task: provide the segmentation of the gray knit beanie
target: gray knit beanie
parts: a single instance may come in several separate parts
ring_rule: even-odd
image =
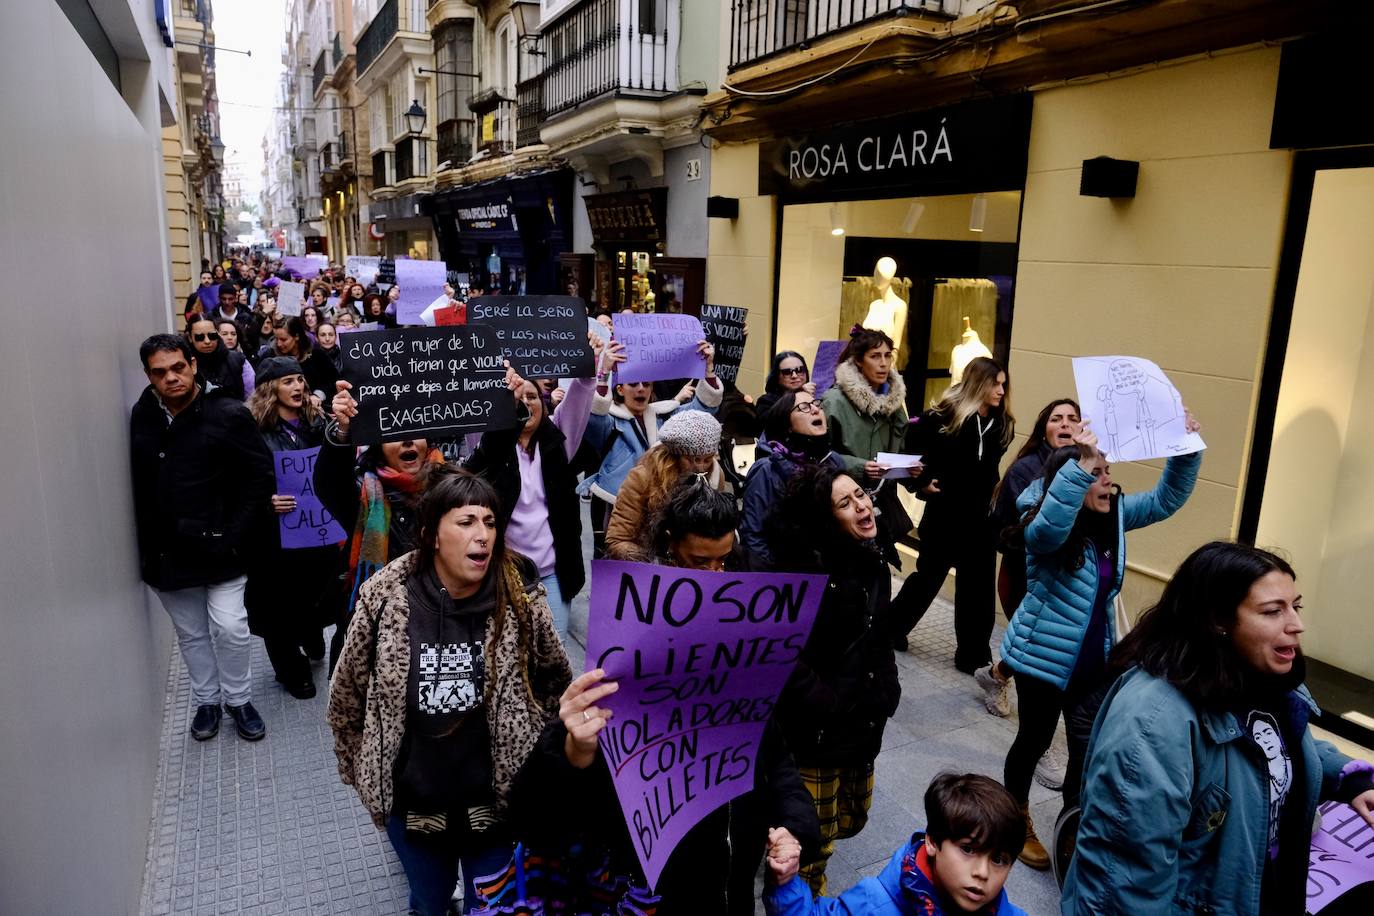
[[[713,415],[700,410],[678,410],[664,423],[659,432],[658,441],[670,455],[702,456],[716,454],[720,446],[722,427]]]

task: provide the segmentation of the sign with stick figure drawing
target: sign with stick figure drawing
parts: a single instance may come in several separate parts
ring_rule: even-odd
[[[1072,364],[1083,419],[1089,421],[1110,461],[1138,461],[1187,454],[1203,450],[1206,446],[1199,434],[1187,432],[1184,407],[1180,393],[1158,366],[1147,359],[1128,356],[1074,357]]]

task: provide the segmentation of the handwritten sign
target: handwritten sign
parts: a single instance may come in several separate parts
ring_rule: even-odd
[[[208,286],[197,287],[197,294],[203,312],[208,315],[212,311],[216,310],[219,305],[219,284],[212,284]]]
[[[295,272],[307,280],[316,278],[320,271],[328,267],[328,259],[322,255],[308,255],[304,256],[283,256],[282,261],[282,267],[286,270]]]
[[[443,288],[447,278],[447,267],[443,261],[424,261],[399,258],[395,263],[396,285],[400,286],[400,296],[396,310],[398,324],[406,325],[419,325],[423,322],[420,317],[427,307],[438,298],[445,295]]]
[[[489,326],[496,332],[505,356],[517,373],[527,378],[590,377],[595,374],[594,353],[587,339],[586,309],[580,298],[564,296],[484,296],[471,299],[467,306],[467,320]]]
[[[1319,805],[1322,827],[1313,834],[1309,859],[1307,891],[1307,912],[1316,914],[1354,888],[1363,885],[1374,885],[1374,830],[1349,806],[1334,801]]]
[[[1161,369],[1150,360],[1129,356],[1073,357],[1072,364],[1083,420],[1092,420],[1091,427],[1100,439],[1099,446],[1111,461],[1138,461],[1194,453],[1206,448],[1200,434],[1187,432],[1182,396]]]
[[[279,315],[290,317],[300,315],[302,311],[306,290],[305,284],[287,281],[282,281],[277,288],[277,311]]]
[[[703,377],[705,369],[705,359],[698,353],[697,346],[705,337],[701,323],[696,317],[679,314],[645,314],[623,313],[614,316],[614,337],[624,345],[626,358],[616,373],[617,383],[626,383]]]
[[[717,376],[732,383],[736,380],[743,357],[746,340],[745,328],[747,320],[748,310],[744,308],[730,307],[705,304],[701,308],[701,320],[707,339],[715,347],[714,366]]]
[[[358,256],[348,256],[345,260],[346,275],[354,277],[365,287],[373,282],[380,268],[380,257]]]
[[[282,549],[295,549],[328,546],[345,540],[347,536],[341,525],[324,507],[313,491],[313,470],[319,447],[304,449],[273,452],[277,494],[295,496],[297,508],[290,513],[278,514]]]
[[[479,325],[468,325],[461,328],[402,328],[352,335],[342,342],[345,376],[353,385],[359,413],[352,421],[350,436],[356,443],[371,443],[425,437],[430,434],[452,435],[514,425],[514,400],[506,385],[502,354],[493,330]]]
[[[823,340],[818,342],[816,357],[811,364],[811,379],[815,384],[815,396],[818,400],[834,382],[834,374],[841,353],[846,345],[846,341],[838,340]]]
[[[693,826],[726,802],[754,789],[757,752],[775,702],[805,645],[825,588],[825,576],[707,572],[616,561],[594,561],[586,654],[588,668],[602,667],[620,690],[600,702],[615,712],[598,739],[643,871],[653,887],[674,848]]]

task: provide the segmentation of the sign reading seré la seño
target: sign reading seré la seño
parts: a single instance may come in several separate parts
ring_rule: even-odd
[[[795,199],[832,199],[836,191],[890,189],[908,196],[1024,188],[1030,123],[1030,95],[1024,94],[847,125],[764,143],[760,151],[759,194],[779,194]]]

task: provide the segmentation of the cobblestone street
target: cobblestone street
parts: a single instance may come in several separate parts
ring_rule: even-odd
[[[179,655],[174,650],[165,710],[161,765],[152,823],[142,912],[147,916],[174,914],[264,916],[271,914],[405,914],[407,898],[405,876],[384,835],[373,828],[353,790],[339,781],[325,714],[324,665],[315,665],[319,696],[306,702],[293,699],[275,684],[261,641],[255,639],[254,702],[268,725],[268,736],[257,744],[239,740],[227,715],[217,738],[201,743],[189,736],[190,686]],[[898,655],[903,694],[899,710],[886,730],[869,823],[858,837],[839,843],[827,873],[836,892],[881,869],[901,842],[923,824],[922,795],[933,775],[951,768],[1001,777],[1003,758],[1015,732],[1015,719],[1000,720],[985,713],[972,680],[954,670],[952,606],[940,598],[911,636],[911,651]],[[1016,865],[1007,884],[1011,899],[1034,916],[1058,913],[1058,892],[1050,875]],[[1059,808],[1059,796],[1036,785],[1032,789],[1032,810],[1041,836],[1046,837]],[[587,602],[585,591],[574,605],[571,655],[575,671],[581,669]],[[1001,638],[1001,616],[993,643]]]

